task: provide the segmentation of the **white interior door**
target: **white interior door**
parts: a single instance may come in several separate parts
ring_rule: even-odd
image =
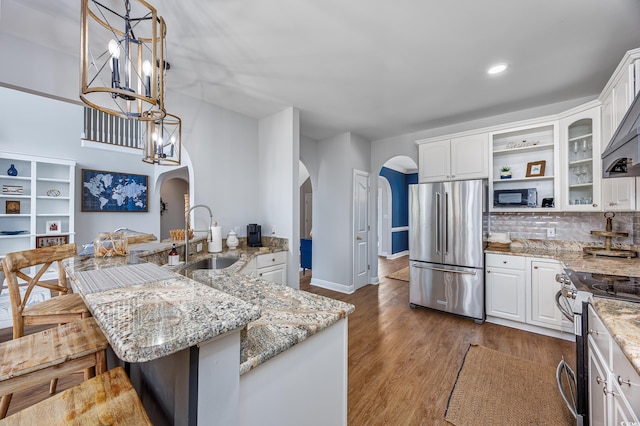
[[[369,224],[368,220],[369,192],[369,173],[357,170],[354,170],[354,185],[353,189],[354,205],[353,213],[354,227],[354,286],[356,290],[368,283],[369,261],[368,263],[369,241]]]
[[[391,190],[389,182],[386,178],[379,176],[378,181],[378,253],[379,256],[388,256],[392,254],[391,241]]]

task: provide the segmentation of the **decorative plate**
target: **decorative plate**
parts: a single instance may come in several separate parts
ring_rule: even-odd
[[[7,235],[16,235],[29,232],[26,230],[19,230],[17,231],[0,231],[0,234]]]

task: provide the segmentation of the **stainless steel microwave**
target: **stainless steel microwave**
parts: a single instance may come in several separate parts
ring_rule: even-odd
[[[537,190],[534,188],[527,188],[523,189],[510,189],[494,190],[494,206],[501,207],[512,206],[533,207],[537,207]]]

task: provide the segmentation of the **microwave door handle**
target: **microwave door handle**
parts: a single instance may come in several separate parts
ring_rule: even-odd
[[[441,214],[441,206],[440,202],[441,194],[438,192],[435,193],[436,200],[435,205],[436,203],[436,208],[435,212],[436,216],[436,252],[439,256],[441,253],[441,232],[440,228]]]

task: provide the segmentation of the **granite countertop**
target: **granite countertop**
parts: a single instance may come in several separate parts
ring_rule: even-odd
[[[633,302],[627,302],[618,300],[594,297],[592,301],[592,305],[596,311],[615,341],[619,346],[639,375],[640,373],[640,304]]]
[[[566,250],[556,245],[550,244],[547,248],[542,244],[533,245],[516,245],[508,249],[486,249],[485,253],[512,255],[554,259],[563,263],[566,268],[581,272],[585,272],[636,277],[640,277],[640,258],[623,258],[588,255],[576,250]],[[629,361],[640,376],[640,303],[630,302],[593,296],[590,301],[603,322],[614,338]]]
[[[189,278],[177,274],[185,265],[172,266],[166,265],[160,266],[141,259],[158,260],[172,243],[145,243],[131,247],[132,256],[108,258],[76,258],[65,260],[65,266],[74,286],[83,297],[119,357],[128,362],[143,362],[173,353],[225,332],[243,327],[241,335],[240,374],[246,373],[264,362],[352,313],[356,307],[346,303],[244,275],[240,272],[255,255],[287,250],[287,245],[273,245],[267,249],[242,246],[235,250],[226,250],[220,253],[200,253],[189,258],[189,265],[205,257],[234,256],[240,259],[228,268],[216,270],[197,270],[189,273]]]
[[[250,322],[260,317],[260,308],[220,291],[201,284],[130,255],[125,257],[101,258],[74,258],[65,260],[64,264],[75,290],[80,293],[119,358],[127,362],[144,362],[168,355],[233,330],[244,327]]]
[[[193,279],[259,307],[261,311],[261,317],[248,325],[246,332],[246,347],[242,347],[240,374],[244,374],[262,363],[340,320],[353,312],[355,308],[353,305],[307,292],[229,271],[229,268],[222,270],[199,270],[194,272]]]

